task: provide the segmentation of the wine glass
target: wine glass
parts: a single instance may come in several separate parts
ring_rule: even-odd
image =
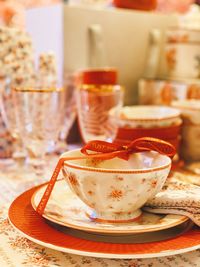
[[[61,126],[61,115],[63,111],[64,100],[63,93],[63,88],[59,87],[49,87],[41,86],[37,87],[31,86],[29,87],[13,87],[13,96],[15,108],[16,122],[19,134],[27,152],[27,157],[26,161],[30,167],[31,166],[40,171],[43,171],[46,163],[45,160],[45,156],[47,151],[52,149],[56,144]]]
[[[123,104],[123,88],[119,85],[108,85],[104,86],[97,86],[93,87],[89,86],[84,87],[77,90],[77,98],[78,116],[79,126],[83,141],[86,143],[93,140],[113,141],[117,133],[118,127],[116,121],[112,118],[115,116],[109,116],[114,113],[118,114]]]

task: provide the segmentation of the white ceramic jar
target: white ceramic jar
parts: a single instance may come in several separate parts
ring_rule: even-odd
[[[165,64],[166,72],[166,77],[171,78],[186,78],[195,79],[200,77],[200,30],[187,29],[177,28],[172,28],[167,30],[166,37],[166,41],[164,51]]]
[[[196,161],[200,160],[200,100],[183,100],[181,101],[176,101],[172,102],[173,107],[179,108],[181,112],[183,121],[182,134],[181,155],[186,161]]]

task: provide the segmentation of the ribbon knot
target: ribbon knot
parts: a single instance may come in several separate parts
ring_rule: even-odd
[[[127,146],[121,146],[117,144],[103,141],[95,140],[88,142],[81,150],[82,153],[88,156],[101,158],[106,159],[110,159],[116,157],[122,158],[123,159],[128,161],[129,157],[132,153],[148,151],[155,151],[161,154],[168,155],[166,156],[172,157],[176,154],[176,150],[174,146],[166,141],[151,137],[143,137],[137,139],[133,141]]]

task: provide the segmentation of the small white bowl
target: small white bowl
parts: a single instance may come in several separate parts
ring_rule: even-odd
[[[122,128],[148,128],[167,127],[175,125],[181,125],[180,112],[178,109],[166,106],[158,106],[140,105],[138,106],[126,106],[121,109],[118,120],[118,126]],[[112,117],[112,112],[111,115]]]
[[[141,212],[140,208],[150,199],[154,197],[161,189],[165,182],[171,167],[171,159],[168,157],[152,151],[153,152],[147,152],[135,153],[131,155],[128,161],[118,158],[108,160],[86,159],[69,161],[65,161],[63,169],[63,172],[65,179],[75,194],[87,205],[95,211],[91,214],[87,215],[94,220],[113,222],[124,222],[134,220],[140,216]],[[61,157],[71,157],[84,156],[79,150],[75,150],[64,153]]]

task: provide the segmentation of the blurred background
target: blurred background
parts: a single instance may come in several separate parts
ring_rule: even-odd
[[[10,88],[14,86],[24,87],[38,81],[47,87],[62,84],[66,93],[63,97],[65,106],[60,114],[58,152],[66,151],[66,143],[81,142],[83,135],[81,115],[85,114],[81,108],[83,104],[75,92],[80,83],[80,76],[77,80],[77,74],[84,70],[104,69],[111,68],[116,70],[117,78],[113,84],[118,84],[124,88],[122,105],[171,105],[173,100],[194,99],[200,98],[199,80],[200,74],[200,18],[199,1],[189,0],[148,0],[137,1],[133,0],[71,0],[67,1],[55,0],[26,1],[0,0],[0,32],[1,96],[1,151],[2,157],[10,157],[13,149],[9,146],[18,139],[19,140],[16,130],[18,126],[13,126],[15,109]],[[56,148],[52,146],[47,148],[48,154]],[[87,83],[91,85],[91,81],[82,80],[82,84]],[[91,125],[94,118],[90,116]],[[79,120],[79,128],[77,121],[77,113]],[[116,105],[121,105],[120,100]]]

